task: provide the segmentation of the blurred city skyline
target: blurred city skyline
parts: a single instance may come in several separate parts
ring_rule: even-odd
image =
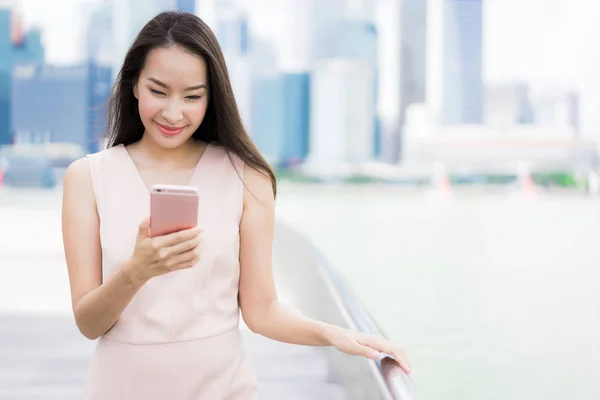
[[[544,82],[549,81],[566,85],[573,84],[584,69],[583,62],[587,59],[600,61],[600,54],[594,57],[594,44],[600,35],[597,23],[600,19],[600,2],[591,2],[587,0],[495,0],[483,2],[484,35],[484,78],[493,81],[523,80]],[[93,6],[113,1],[111,0],[19,0],[25,30],[36,27],[42,30],[47,63],[57,65],[71,65],[80,63],[85,59],[84,46],[81,35],[73,34],[85,29],[85,19],[81,17],[81,10],[92,11]],[[281,17],[285,12],[286,4],[293,0],[240,0],[236,2],[247,8],[250,14],[250,27],[254,35],[261,36],[286,28],[285,24],[271,17]],[[274,26],[265,26],[264,21],[270,21]],[[200,18],[205,17],[199,12]],[[65,24],[65,19],[71,23]]]
[[[600,131],[600,51],[594,44],[600,42],[600,5],[578,0],[324,0],[57,0],[40,3],[34,0],[4,0],[18,15],[22,33],[34,35],[13,50],[5,69],[12,74],[9,99],[12,121],[4,127],[4,143],[72,142],[96,152],[101,127],[90,109],[101,105],[130,45],[142,26],[161,10],[177,8],[194,11],[213,29],[225,54],[239,110],[250,135],[269,161],[281,166],[301,165],[307,173],[347,174],[358,169],[398,166],[413,177],[430,173],[436,163],[467,171],[498,173],[533,168],[589,171],[598,162]],[[79,128],[65,126],[59,118],[68,109],[82,116]],[[66,75],[78,76],[78,89],[66,94]],[[25,53],[35,42],[42,50],[23,58]],[[42,100],[60,90],[64,99]],[[37,107],[27,100],[32,89],[36,94]],[[53,111],[45,106],[50,100],[55,103]],[[77,109],[67,104],[82,104]]]

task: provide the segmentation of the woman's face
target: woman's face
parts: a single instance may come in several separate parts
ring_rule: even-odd
[[[187,142],[203,121],[209,102],[208,94],[207,68],[205,60],[201,57],[190,54],[177,45],[166,48],[158,48],[153,50],[148,54],[146,63],[134,88],[134,94],[139,103],[139,113],[145,129],[145,135],[149,136],[155,143],[164,148],[175,148]]]

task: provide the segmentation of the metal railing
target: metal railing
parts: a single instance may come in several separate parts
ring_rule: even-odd
[[[366,310],[365,310],[340,273],[328,265],[321,256],[320,272],[331,290],[332,295],[350,328],[361,332],[385,336]],[[369,360],[382,396],[387,400],[417,400],[415,384],[411,379],[392,357],[383,354],[378,360]]]

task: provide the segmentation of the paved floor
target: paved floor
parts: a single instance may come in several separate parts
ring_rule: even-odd
[[[94,344],[81,336],[69,317],[50,317],[38,315],[1,315],[0,320],[0,399],[57,399],[65,400],[81,398],[81,385]],[[261,399],[345,399],[343,388],[338,384],[328,382],[329,366],[326,359],[314,349],[274,342],[245,331],[245,339],[261,383]]]
[[[68,281],[62,251],[60,228],[59,201],[55,197],[33,201],[26,196],[27,201],[5,201],[0,195],[0,399],[56,399],[67,400],[80,398],[83,377],[95,343],[84,338],[75,327],[70,311]],[[255,335],[242,326],[248,349],[256,368],[261,385],[261,398],[296,400],[374,398],[348,395],[348,388],[338,372],[332,371],[331,350],[290,345],[276,342]],[[308,295],[321,302],[318,292],[324,290],[318,274],[312,270],[306,259],[290,253],[293,239],[285,230],[279,230],[275,250],[276,276],[281,297],[288,305],[301,307]]]

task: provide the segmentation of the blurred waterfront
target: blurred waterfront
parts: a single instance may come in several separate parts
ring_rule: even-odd
[[[293,226],[322,250],[329,262],[347,277],[352,287],[385,333],[406,347],[413,363],[415,379],[422,399],[476,400],[483,399],[596,399],[600,393],[600,275],[597,245],[600,240],[600,210],[597,199],[576,194],[540,194],[534,197],[523,194],[479,191],[456,192],[453,199],[418,190],[387,186],[368,186],[293,184],[283,182],[277,207],[278,219]],[[68,280],[62,254],[60,227],[60,191],[2,189],[0,195],[0,313],[14,312],[19,314],[70,315]]]
[[[324,187],[300,188],[292,187],[282,191],[278,214],[318,244],[332,263],[347,276],[358,296],[389,335],[405,344],[415,365],[415,377],[423,399],[593,399],[600,395],[600,275],[598,254],[600,211],[597,201],[588,197],[568,195],[543,195],[533,198],[519,193],[503,194],[470,193],[462,196],[459,192],[453,201],[415,191],[408,194],[395,189]]]

